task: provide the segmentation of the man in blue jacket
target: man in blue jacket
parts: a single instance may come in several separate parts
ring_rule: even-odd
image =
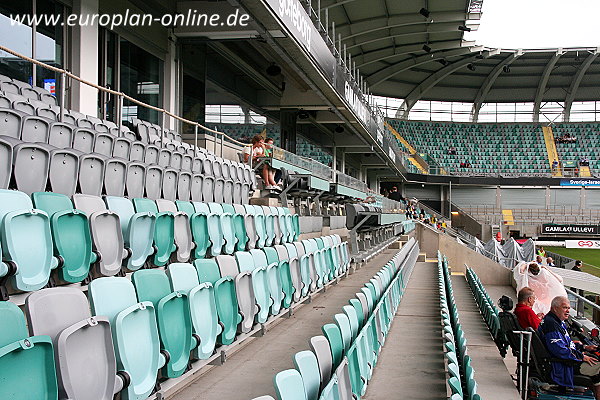
[[[596,350],[596,346],[584,346],[571,340],[564,322],[569,317],[570,305],[568,298],[561,296],[557,296],[552,300],[550,312],[543,319],[538,329],[538,332],[548,351],[552,357],[565,360],[565,362],[556,361],[551,362],[552,366],[551,377],[554,382],[561,386],[573,388],[573,378],[575,371],[582,375],[590,376],[594,384],[592,389],[596,400],[600,400],[600,363],[596,359],[582,353],[583,350],[591,351]]]

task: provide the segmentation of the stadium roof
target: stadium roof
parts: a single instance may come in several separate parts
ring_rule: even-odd
[[[418,2],[375,0],[321,0],[321,10],[327,10],[327,18],[335,23],[336,29],[356,65],[369,84],[372,92],[378,95],[406,99],[404,111],[408,110],[419,100],[460,101],[480,105],[486,102],[534,102],[537,110],[545,101],[565,102],[568,107],[574,101],[591,101],[600,100],[599,80],[600,76],[600,60],[597,48],[542,49],[524,50],[490,49],[463,40],[464,30],[478,28],[483,0],[422,1]]]

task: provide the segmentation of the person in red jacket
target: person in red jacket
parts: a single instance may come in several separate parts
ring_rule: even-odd
[[[521,327],[524,329],[531,327],[536,331],[541,321],[540,316],[533,311],[532,307],[536,300],[535,292],[530,287],[523,287],[518,293],[518,303],[515,308],[514,313],[516,316]]]

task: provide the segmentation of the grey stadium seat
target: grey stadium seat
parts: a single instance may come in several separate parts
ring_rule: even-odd
[[[163,173],[162,190],[162,198],[173,201],[176,200],[177,192],[178,170],[171,168],[166,168]]]
[[[7,136],[15,138],[20,139],[21,135],[22,118],[25,116],[23,113],[10,109],[0,109],[0,136]]]
[[[122,137],[115,137],[113,146],[112,155],[114,157],[129,161],[130,153],[132,144],[130,140]]]
[[[13,181],[15,181],[17,189],[30,195],[34,192],[40,191],[44,191],[46,187],[50,162],[50,153],[47,144],[41,143],[26,143],[24,142],[18,143],[13,140]],[[10,138],[5,139],[10,141]]]
[[[150,199],[155,200],[161,198],[161,191],[163,179],[163,170],[160,166],[156,165],[149,165],[146,170],[145,183],[145,189],[146,197]]]
[[[190,199],[191,188],[192,180],[192,176],[191,172],[185,171],[180,171],[177,183],[177,199],[183,201],[189,201]]]
[[[42,117],[34,116],[27,116],[22,119],[21,136],[21,140],[25,142],[42,142],[47,143],[49,135],[49,128],[52,121],[49,120]]]
[[[127,252],[124,248],[124,244],[120,222],[118,215],[113,212],[108,210],[104,202],[100,197],[96,196],[81,194],[77,194],[73,196],[73,201],[76,209],[83,211],[87,214],[89,220],[94,250],[99,254],[98,271],[101,275],[108,276],[112,276],[118,274],[121,270],[122,261],[126,258]]]
[[[154,145],[148,145],[147,144],[144,158],[144,162],[147,164],[158,164],[159,156],[160,151],[158,147]]]
[[[202,202],[203,200],[204,182],[204,178],[203,174],[199,173],[193,173],[190,186],[190,196],[192,201],[198,202]]]
[[[103,186],[105,169],[105,162],[106,158],[104,156],[97,154],[87,154],[83,152],[79,157],[79,172],[78,181],[79,191],[84,194],[99,196],[101,195]]]
[[[127,171],[126,184],[126,188],[127,196],[132,199],[135,198],[140,198],[144,197],[145,187],[145,182],[146,168],[145,164],[138,162],[130,162]]]
[[[92,317],[87,298],[79,288],[57,287],[35,291],[26,300],[26,312],[29,330],[32,335],[49,335],[54,346],[59,391],[65,398],[87,400],[110,400],[124,387],[122,375],[117,375],[115,356],[109,320],[103,316]]]
[[[79,174],[79,156],[83,153],[70,149],[62,149],[56,148],[50,151],[50,157],[49,180],[50,188],[52,192],[63,194],[69,196],[71,196],[76,192]]]
[[[113,151],[114,141],[114,137],[108,133],[96,133],[95,138],[93,152],[103,155],[107,157],[112,157]]]
[[[66,149],[67,148],[71,148],[73,140],[73,127],[67,124],[59,122],[55,122],[50,125],[49,132],[48,143],[54,147]]]
[[[131,143],[131,148],[129,156],[129,160],[132,161],[138,161],[148,163],[145,159],[146,149],[146,145],[142,142],[138,141],[134,141],[132,142]]]
[[[124,160],[107,158],[105,165],[105,170],[103,182],[104,182],[104,194],[111,196],[117,196],[122,197],[124,196],[128,163]]]
[[[74,137],[72,145],[73,149],[86,153],[91,153],[94,148],[95,132],[90,129],[82,128],[77,128],[74,132]]]

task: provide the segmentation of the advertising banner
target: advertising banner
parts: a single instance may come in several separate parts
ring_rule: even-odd
[[[600,249],[600,241],[596,240],[581,239],[579,240],[566,240],[565,242],[566,248],[590,249]]]
[[[583,225],[565,224],[561,225],[557,224],[542,224],[542,234],[568,235],[575,234],[580,234],[595,235],[600,234],[600,226],[594,225]]]
[[[562,186],[600,186],[600,179],[589,178],[589,179],[574,178],[572,179],[561,179],[560,184]]]

